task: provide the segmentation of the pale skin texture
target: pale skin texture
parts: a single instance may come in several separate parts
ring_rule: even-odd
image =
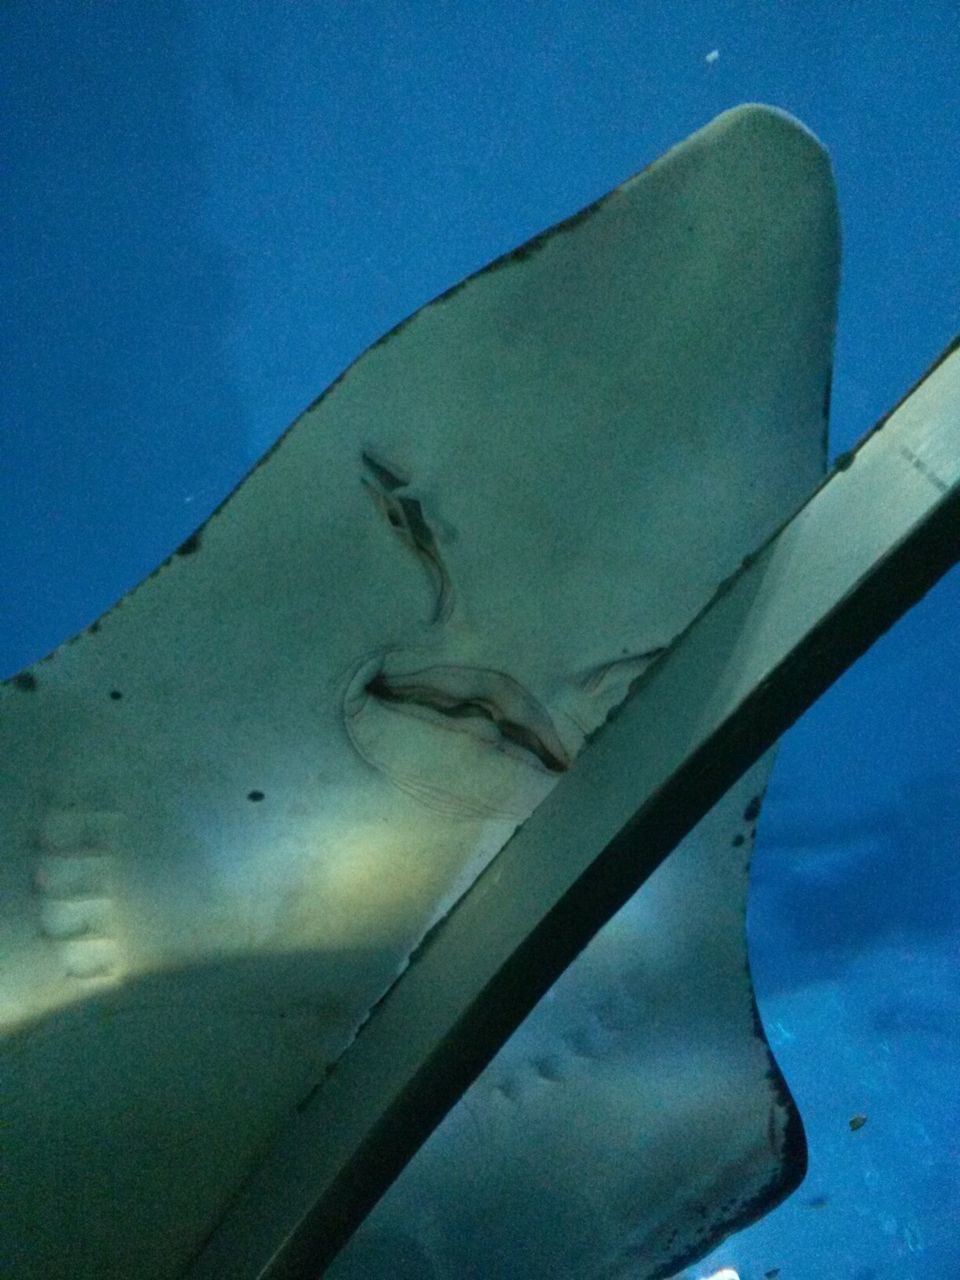
[[[80,1235],[99,1274],[173,1275],[283,1116],[321,1077],[424,935],[553,785],[629,686],[755,546],[800,502],[819,475],[836,272],[835,212],[828,165],[814,140],[776,112],[730,113],[537,247],[424,310],[364,356],[298,423],[189,546],[86,633],[0,691],[0,813],[3,822],[2,1015],[16,1106],[1,1173],[18,1191],[13,1220],[43,1222],[21,1275],[44,1274],[59,1238]],[[38,1124],[70,1159],[37,1163]],[[44,1081],[43,1121],[30,1089]]]

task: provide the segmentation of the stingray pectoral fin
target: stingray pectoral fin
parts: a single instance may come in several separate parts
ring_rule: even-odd
[[[861,653],[960,559],[960,340],[836,470],[812,498],[748,562],[663,658],[428,941],[228,1216],[192,1274],[196,1280],[223,1276],[305,1276],[331,1259],[410,1156],[568,964],[575,984],[578,953],[766,747]],[[585,1212],[599,1214],[604,1244],[639,1277],[661,1280],[717,1243],[724,1233],[775,1204],[803,1172],[803,1148],[795,1110],[770,1072],[769,1050],[756,1026],[743,1033],[758,1051],[724,1118],[718,1061],[701,1054],[700,1034],[711,1013],[708,999],[698,1016],[672,1023],[661,1067],[651,1074],[643,1037],[656,1041],[656,1006],[630,1029],[650,1112],[632,1147],[622,1145],[615,1107],[591,1136],[624,1170],[620,1188],[632,1189],[612,1221],[592,1198],[589,1176],[576,1184]],[[525,1128],[522,1090],[539,1069],[538,1087],[562,1090],[563,1066],[545,1052],[496,1103],[515,1107],[499,1134],[518,1167],[517,1198],[537,1197],[539,1162],[567,1145],[564,1107],[558,1104],[545,1142],[534,1107]],[[509,1204],[480,1226],[471,1211],[478,1175],[450,1166],[450,1229],[444,1231],[444,1202],[431,1206],[409,1233],[431,1276],[456,1276],[457,1231],[474,1231],[478,1249],[487,1229],[513,1239]],[[706,940],[702,994],[710,994],[713,949],[743,952],[742,920],[734,918]],[[769,1120],[737,1160],[741,1118],[752,1111]],[[677,899],[670,891],[671,909],[650,925],[660,936],[684,928]],[[712,1134],[684,1123],[704,1097],[713,1099]],[[485,1086],[489,1094],[511,1076],[509,1045],[502,1073],[494,1057]],[[408,1205],[417,1186],[416,1158],[396,1186]],[[424,1186],[443,1153],[443,1129],[425,1165]],[[749,1010],[753,996],[744,973],[733,1006]],[[658,1184],[657,1142],[674,1174]],[[593,1050],[599,1073],[604,1056],[600,1027]],[[759,813],[758,795],[742,811],[749,824]],[[695,870],[687,888],[695,891],[710,860]],[[649,1162],[649,1178],[633,1179],[638,1162]],[[671,1005],[671,990],[645,993]],[[722,922],[731,894],[717,898]],[[540,1204],[545,1217],[555,1212],[548,1195]],[[472,1123],[469,1104],[459,1126]]]
[[[748,770],[620,911],[602,928],[517,1029],[425,1143],[331,1266],[328,1280],[388,1280],[397,1258],[424,1257],[420,1274],[447,1280],[471,1273],[480,1258],[488,1275],[563,1278],[674,1275],[718,1239],[763,1212],[800,1182],[807,1157],[800,1117],[767,1046],[756,1008],[746,955],[745,917],[750,849],[771,761],[769,756]]]

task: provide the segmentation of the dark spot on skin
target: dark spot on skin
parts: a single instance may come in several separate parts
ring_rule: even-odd
[[[265,797],[265,793],[259,790],[251,790],[247,795],[248,800],[255,802],[261,802]]]
[[[603,205],[621,194],[621,188],[617,188],[568,218],[534,237],[485,266],[471,276],[457,283],[436,298],[429,306],[445,303],[478,277],[496,272],[516,262],[522,262],[534,256],[552,239],[557,238],[589,218]],[[410,317],[384,338],[390,338],[415,317]]]
[[[150,573],[145,581],[153,579],[165,569],[167,568],[172,561],[172,554],[164,560]]]
[[[510,252],[507,256],[509,260],[521,262],[528,259],[533,256],[542,245],[544,241],[539,238],[534,238]]]
[[[298,1114],[304,1112],[308,1107],[317,1093],[320,1087],[320,1083],[318,1081],[295,1105]]]
[[[750,801],[742,816],[745,822],[752,822],[759,816],[762,797],[761,795],[756,795]]]
[[[37,686],[36,676],[29,672],[23,672],[13,677],[12,682],[14,687],[23,691],[32,692],[36,690]]]
[[[199,550],[201,542],[200,532],[193,532],[178,548],[176,552],[177,556],[185,556],[193,554]]]
[[[533,1060],[533,1066],[538,1076],[545,1081],[554,1082],[562,1081],[562,1073],[555,1061],[547,1057],[541,1057]]]
[[[745,837],[741,834],[739,834],[733,838],[732,843],[733,847],[738,847],[742,846],[745,842]]]
[[[96,634],[100,629],[100,622],[95,620],[88,628],[88,633],[92,634]]]
[[[825,420],[829,419],[831,403],[832,387],[832,369],[828,371],[824,390],[822,404],[822,415]]]
[[[849,451],[838,455],[834,462],[834,469],[837,471],[846,471],[853,463],[855,455],[853,451]]]
[[[112,700],[116,701],[120,700],[123,696],[122,692],[115,689],[111,690],[109,695]]]
[[[505,1078],[495,1086],[495,1091],[497,1092],[509,1102],[515,1102],[518,1096],[518,1090],[515,1082],[511,1079]]]

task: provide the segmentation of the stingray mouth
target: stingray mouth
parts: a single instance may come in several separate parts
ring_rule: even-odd
[[[479,812],[526,813],[527,784],[517,774],[555,781],[573,761],[546,709],[528,690],[503,672],[464,666],[423,664],[423,655],[395,651],[366,660],[354,674],[343,702],[344,724],[351,741],[362,756],[396,784],[436,807]]]
[[[484,738],[495,742],[497,738],[532,755],[549,771],[558,773],[568,769],[570,761],[548,713],[536,699],[513,679],[501,673],[483,669],[439,666],[403,675],[389,675],[383,670],[378,671],[364,686],[367,693],[381,702],[399,709],[435,713],[449,719],[474,720]]]

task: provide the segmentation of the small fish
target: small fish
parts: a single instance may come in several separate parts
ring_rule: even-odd
[[[857,1114],[849,1119],[849,1127],[851,1131],[855,1131],[863,1127],[867,1121],[867,1116],[863,1114]]]

